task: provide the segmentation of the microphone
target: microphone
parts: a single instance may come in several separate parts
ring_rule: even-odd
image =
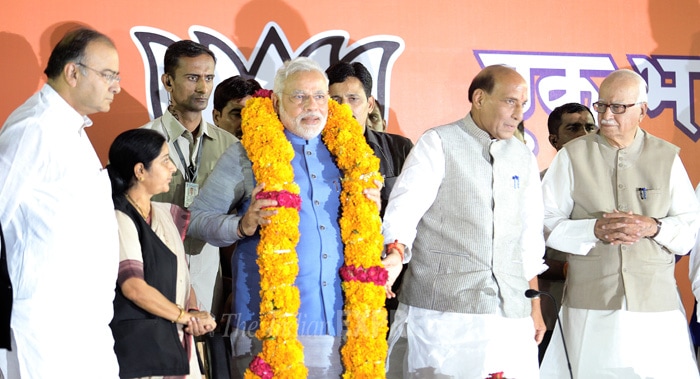
[[[540,297],[541,292],[533,289],[528,289],[525,291],[525,295],[526,297],[531,299]]]
[[[544,295],[550,299],[554,304],[554,310],[558,309],[558,304],[554,296],[549,293],[545,291],[539,291],[532,289],[527,289],[525,292],[525,296],[529,299],[538,298],[542,295]],[[565,355],[570,376],[571,379],[573,379],[573,374],[566,344],[563,330],[560,318],[559,317],[558,312],[556,312],[557,324],[558,324],[564,349]]]

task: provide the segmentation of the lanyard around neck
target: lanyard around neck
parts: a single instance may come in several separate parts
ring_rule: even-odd
[[[182,151],[178,143],[177,142],[177,137],[173,142],[174,147],[183,167],[185,181],[194,183],[196,179],[198,174],[199,164],[201,160],[203,137],[204,139],[204,133],[202,133],[197,144],[197,156],[195,161],[191,161],[189,165],[187,164]],[[164,124],[161,117],[161,124],[164,131],[168,137],[168,140],[172,140],[170,136],[167,129]],[[193,134],[193,140],[195,137]]]

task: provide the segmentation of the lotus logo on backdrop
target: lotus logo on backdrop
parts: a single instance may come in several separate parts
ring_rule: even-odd
[[[217,56],[215,84],[233,75],[257,78],[263,87],[270,89],[276,71],[285,60],[305,55],[317,61],[324,68],[339,61],[355,61],[364,63],[374,78],[373,95],[383,104],[386,120],[390,104],[390,82],[393,65],[405,48],[405,42],[398,36],[380,35],[368,37],[348,46],[349,34],[341,30],[332,30],[313,35],[294,51],[280,26],[271,21],[265,27],[250,57],[246,57],[227,37],[210,28],[194,25],[189,28],[189,38],[208,46]],[[588,106],[598,98],[597,83],[618,67],[611,54],[474,50],[475,58],[481,67],[496,64],[505,64],[514,68],[526,79],[531,90],[530,100],[525,109],[525,120],[532,116],[538,104],[548,114],[556,107],[568,102],[579,102]],[[694,81],[700,79],[700,57],[627,55],[629,65],[646,79],[649,89],[649,117],[656,117],[666,109],[672,109],[675,125],[695,142],[700,138],[700,127],[695,121],[694,98]],[[181,38],[171,33],[149,26],[136,26],[131,29],[131,37],[142,55],[146,76],[146,93],[149,115],[153,118],[159,117],[167,107],[167,94],[160,81],[163,70],[163,56],[168,46]],[[210,121],[212,103],[203,115]]]
[[[216,56],[215,85],[227,78],[236,75],[255,78],[264,88],[271,89],[275,74],[284,61],[300,56],[312,57],[323,69],[339,61],[360,62],[370,71],[374,80],[372,93],[384,105],[385,119],[387,118],[390,101],[389,85],[393,64],[404,49],[404,41],[399,37],[388,35],[378,35],[362,39],[348,47],[349,34],[345,31],[339,30],[326,31],[310,37],[296,50],[292,49],[282,29],[275,22],[270,22],[265,27],[250,57],[246,57],[228,38],[214,30],[203,26],[192,25],[189,30],[189,38],[210,48]],[[162,85],[160,78],[163,73],[163,58],[168,45],[182,38],[168,32],[148,26],[135,26],[130,31],[132,39],[139,50],[144,64],[147,103],[150,117],[155,118],[160,117],[167,108],[168,102],[167,93]],[[212,101],[203,114],[211,123]]]

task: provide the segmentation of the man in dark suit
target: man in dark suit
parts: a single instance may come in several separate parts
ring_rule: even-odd
[[[344,62],[339,62],[326,69],[329,81],[329,95],[339,103],[349,105],[355,117],[363,128],[366,141],[380,160],[380,172],[385,178],[384,186],[381,190],[381,206],[380,215],[383,216],[393,186],[413,145],[412,140],[399,135],[375,131],[368,126],[368,117],[377,105],[374,98],[371,94],[372,86],[372,77],[368,70],[359,62],[350,63]],[[398,307],[398,298],[387,299],[386,304],[389,315],[389,321],[391,321],[393,313]],[[394,283],[392,290],[397,294],[402,281],[403,274]]]

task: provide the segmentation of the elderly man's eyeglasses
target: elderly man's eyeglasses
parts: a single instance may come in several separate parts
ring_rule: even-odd
[[[293,93],[291,94],[285,94],[293,104],[297,105],[301,105],[306,103],[307,101],[312,100],[317,104],[322,104],[327,103],[328,99],[328,93],[318,93],[310,95],[311,94],[297,93]]]
[[[631,104],[608,104],[600,102],[594,102],[593,105],[594,110],[599,113],[605,113],[609,107],[613,114],[620,114],[625,113],[626,109],[643,103],[644,102],[639,102]]]
[[[111,71],[108,70],[102,71],[97,70],[86,65],[80,62],[77,62],[76,65],[83,67],[92,71],[96,73],[106,80],[110,85],[114,83],[115,82],[120,82],[121,78],[120,79],[119,73],[115,73]]]

